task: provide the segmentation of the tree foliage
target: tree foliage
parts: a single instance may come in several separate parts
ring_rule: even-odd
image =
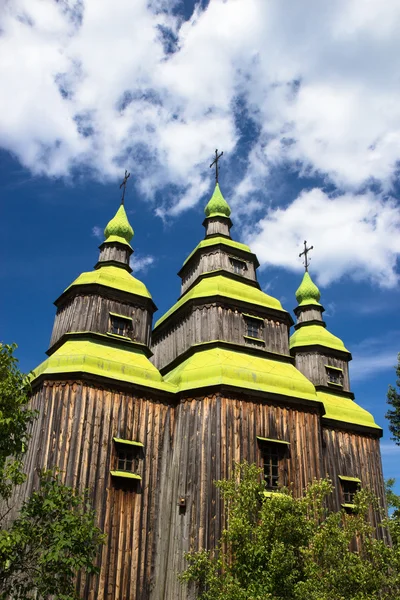
[[[394,600],[400,597],[400,552],[397,546],[391,547],[376,538],[368,517],[369,508],[376,503],[370,490],[362,489],[355,497],[355,506],[351,515],[345,512],[329,513],[326,508],[326,501],[333,488],[329,480],[314,481],[306,490],[302,498],[294,498],[288,489],[278,494],[266,494],[260,471],[255,465],[243,464],[237,465],[232,479],[217,482],[227,513],[227,525],[215,552],[201,551],[187,555],[188,567],[180,579],[198,587],[199,600],[288,600]],[[358,550],[352,551],[357,540]]]
[[[88,574],[97,573],[94,563],[95,557],[105,538],[95,524],[95,515],[88,502],[87,496],[62,483],[61,474],[56,470],[39,473],[39,488],[25,501],[17,517],[11,525],[6,525],[7,515],[12,506],[14,488],[25,480],[23,469],[23,459],[29,439],[29,427],[37,414],[29,408],[29,386],[26,378],[19,370],[17,360],[14,356],[15,345],[0,345],[0,599],[26,600],[34,598],[38,600],[74,600],[78,597],[75,592],[75,577],[80,570]]]
[[[26,377],[19,371],[18,362],[14,355],[15,345],[0,345],[0,500],[7,502],[11,495],[14,486],[20,484],[24,481],[24,475],[22,469],[22,462],[29,438],[28,431],[30,425],[35,417],[35,412],[29,409],[28,405],[29,399],[29,385]]]
[[[398,445],[400,445],[400,352],[398,355],[398,363],[396,369],[396,374],[397,378],[395,387],[390,385],[388,390],[387,397],[387,402],[391,407],[386,414],[386,418],[390,421],[389,428],[392,434],[392,440]]]

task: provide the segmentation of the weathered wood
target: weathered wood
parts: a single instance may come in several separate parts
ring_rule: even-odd
[[[329,386],[326,365],[342,369],[343,375],[343,391],[350,392],[349,369],[348,361],[329,354],[327,350],[326,353],[315,352],[306,352],[302,351],[295,354],[295,362],[296,368],[300,371],[315,385],[320,385]]]

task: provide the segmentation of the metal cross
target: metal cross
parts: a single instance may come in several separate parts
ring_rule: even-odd
[[[305,271],[308,272],[308,269],[309,263],[311,260],[312,259],[308,259],[308,255],[309,251],[313,249],[313,246],[307,248],[307,243],[308,242],[304,241],[304,251],[299,254],[299,258],[300,257],[303,255],[305,256],[305,260],[304,264],[305,268]]]
[[[218,163],[219,159],[223,156],[223,152],[221,152],[218,156],[218,151],[216,148],[215,153],[215,157],[214,161],[210,164],[210,168],[212,168],[214,165],[215,163],[215,168],[216,172],[215,175],[216,183],[218,183],[219,172]]]
[[[127,181],[130,176],[130,173],[127,172],[127,170],[125,170],[125,174],[124,179],[120,186],[120,189],[123,188],[122,198],[121,201],[121,205],[124,205],[124,201],[126,189]]]

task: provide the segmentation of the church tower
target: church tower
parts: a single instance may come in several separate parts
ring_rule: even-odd
[[[39,411],[26,457],[27,482],[17,490],[16,507],[36,486],[36,468],[61,468],[65,482],[81,490],[89,487],[99,526],[108,536],[98,558],[99,576],[88,580],[78,575],[78,593],[86,600],[186,600],[192,597],[176,576],[185,569],[185,552],[214,547],[226,522],[223,505],[213,481],[231,476],[235,462],[246,460],[262,467],[269,496],[288,484],[298,497],[311,480],[329,475],[335,487],[330,508],[351,510],[353,494],[359,485],[369,485],[383,502],[384,492],[379,443],[381,431],[370,414],[355,403],[350,387],[348,366],[351,356],[342,341],[326,330],[319,291],[307,271],[296,294],[297,300],[295,332],[290,336],[293,319],[277,299],[263,292],[257,279],[258,260],[249,247],[231,238],[231,210],[217,183],[205,210],[205,235],[184,262],[180,270],[181,287],[179,300],[151,328],[155,305],[145,285],[131,274],[133,233],[123,203],[106,227],[95,268],[78,276],[55,301],[57,310],[47,359],[34,370],[32,382],[32,404]],[[376,512],[370,517],[377,526],[381,517]]]

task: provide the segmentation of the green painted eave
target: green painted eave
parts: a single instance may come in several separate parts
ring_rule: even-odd
[[[125,269],[115,266],[105,265],[93,271],[85,272],[78,276],[65,291],[70,289],[75,286],[81,285],[94,284],[102,285],[111,288],[151,299],[151,295],[144,284],[129,273]]]
[[[231,210],[228,204],[222,194],[218,183],[217,182],[212,196],[206,206],[204,211],[207,218],[212,217],[223,216],[221,217],[230,218]]]
[[[214,276],[204,277],[172,306],[155,324],[155,329],[189,300],[218,296],[232,300],[237,300],[258,306],[270,308],[286,313],[278,300],[266,294],[260,290],[246,283],[232,279],[224,275],[218,274]]]
[[[342,341],[331,333],[322,325],[312,324],[314,325],[305,325],[296,330],[290,337],[290,350],[298,347],[314,345],[319,345],[331,349],[347,353],[350,353],[345,347]]]
[[[244,244],[222,236],[217,236],[215,237],[207,238],[201,241],[183,263],[183,267],[187,263],[194,254],[200,249],[205,248],[219,244],[223,244],[228,247],[240,250],[251,254],[251,250],[248,246]]]
[[[143,479],[137,474],[131,472],[125,471],[110,471],[111,475],[114,477],[122,478],[125,479],[129,479],[139,480]]]
[[[35,369],[32,374],[32,381],[42,375],[85,373],[104,377],[118,381],[134,384],[162,391],[175,392],[174,386],[164,381],[159,371],[149,360],[143,351],[135,347],[123,348],[115,345],[111,342],[85,339],[67,339],[65,343],[61,346],[46,360]]]
[[[124,239],[128,243],[130,242],[134,234],[133,228],[131,226],[128,220],[126,212],[124,206],[121,204],[117,212],[113,218],[109,222],[106,227],[104,231],[104,235],[106,239],[112,236],[116,236]]]
[[[219,385],[226,385],[234,387],[290,397],[305,400],[319,402],[313,384],[291,364],[220,347],[215,347],[199,350],[163,377],[166,381],[175,385],[180,392],[193,390],[204,387]]]
[[[103,243],[103,244],[108,243],[118,243],[128,247],[129,249],[133,251],[133,250],[130,244],[122,237],[115,235],[111,235],[107,237],[107,238]]]
[[[371,413],[360,407],[357,403],[350,399],[332,393],[317,391],[317,397],[323,402],[325,409],[325,414],[322,418],[350,424],[372,428],[381,431],[381,429],[375,422],[374,418]]]
[[[304,275],[301,283],[295,294],[299,306],[313,305],[322,306],[319,302],[320,298],[320,292],[318,288],[314,283],[311,278],[307,270]]]

